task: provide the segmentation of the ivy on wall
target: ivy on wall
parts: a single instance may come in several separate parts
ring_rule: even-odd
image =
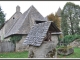
[[[10,37],[10,41],[14,43],[15,45],[15,43],[20,41],[22,39],[22,35],[13,35]]]

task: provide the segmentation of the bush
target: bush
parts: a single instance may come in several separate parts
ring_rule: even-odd
[[[80,35],[75,35],[77,34],[73,35],[67,35],[63,38],[64,42],[68,44],[74,41],[75,40],[80,38]]]

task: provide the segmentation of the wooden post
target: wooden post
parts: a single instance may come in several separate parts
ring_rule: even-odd
[[[48,31],[48,41],[51,41],[51,33],[52,32]]]

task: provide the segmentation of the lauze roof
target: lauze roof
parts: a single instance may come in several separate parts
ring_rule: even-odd
[[[44,22],[46,23],[41,23],[37,24],[32,28],[27,37],[25,41],[24,40],[24,44],[28,44],[36,46],[40,46],[44,38],[45,37],[51,23],[52,22]]]
[[[40,21],[46,21],[42,15],[36,10],[34,6],[31,6],[28,10],[23,13],[22,15],[16,22],[9,30],[5,35],[5,38],[12,35],[17,34],[28,34],[31,28],[31,22],[29,22],[33,20]]]
[[[40,46],[42,43],[44,39],[45,38],[50,26],[51,26],[51,23],[53,22],[49,21],[47,22],[41,23],[34,25],[34,26],[31,30],[26,38],[26,39],[23,44],[27,45]],[[55,30],[55,27],[54,28]]]

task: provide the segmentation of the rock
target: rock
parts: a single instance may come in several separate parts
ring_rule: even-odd
[[[43,43],[40,47],[30,46],[29,51],[28,59],[29,58],[56,58],[56,51],[55,47],[56,49],[56,44],[53,43],[55,42],[49,41],[47,42],[43,42]]]
[[[63,48],[59,48],[61,49],[58,49],[57,53],[61,55],[69,55],[73,53],[74,53],[74,49],[72,48],[65,48],[67,49]]]
[[[68,45],[69,46],[76,47],[80,46],[80,39],[77,39],[75,40]]]
[[[80,49],[80,46],[78,46],[79,47]]]

